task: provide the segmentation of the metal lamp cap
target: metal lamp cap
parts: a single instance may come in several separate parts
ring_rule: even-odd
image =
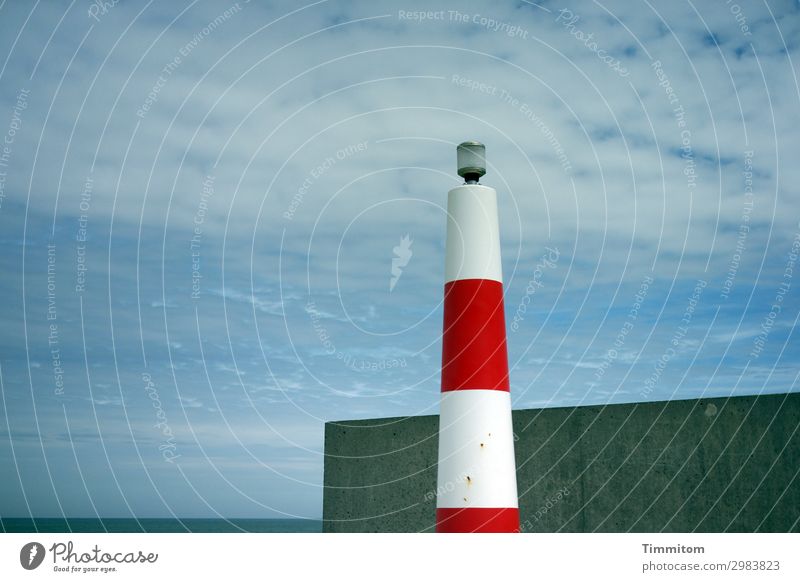
[[[466,182],[477,182],[486,172],[485,145],[476,141],[465,141],[457,146],[457,162],[458,174],[464,178]]]

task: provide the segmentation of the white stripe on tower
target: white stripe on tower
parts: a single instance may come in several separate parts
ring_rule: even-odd
[[[492,188],[477,184],[470,184],[457,187],[448,193],[448,212],[445,267],[445,283],[459,279],[486,279],[502,282],[501,260],[496,195],[496,191]]]
[[[444,391],[441,402],[439,476],[446,481],[439,483],[438,507],[462,508],[467,507],[498,508],[517,507],[517,497],[514,454],[509,392],[500,390],[473,390]],[[446,479],[451,479],[449,488]]]
[[[495,189],[477,184],[477,179],[486,172],[482,146],[472,141],[459,145],[459,173],[469,182],[449,191],[446,258],[442,374],[437,495],[437,532],[511,532],[519,530],[519,521],[505,328],[499,232]]]

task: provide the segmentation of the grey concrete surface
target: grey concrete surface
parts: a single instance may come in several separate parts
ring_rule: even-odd
[[[800,393],[563,408],[515,410],[513,414],[522,531],[535,532],[661,532],[754,532],[800,532]],[[325,450],[323,530],[329,532],[427,532],[434,528],[438,416],[328,422],[325,429]]]

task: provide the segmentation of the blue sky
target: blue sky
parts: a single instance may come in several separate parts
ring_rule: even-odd
[[[486,142],[490,169],[483,182],[498,188],[512,391],[515,408],[565,406],[796,391],[800,202],[798,53],[800,14],[797,2],[605,3],[376,3],[119,2],[115,3],[0,3],[0,231],[4,252],[0,254],[0,468],[0,516],[132,516],[321,517],[324,421],[437,413],[439,392],[446,191],[455,185],[455,144],[468,138]],[[412,239],[408,260],[391,291],[392,261],[404,235]]]

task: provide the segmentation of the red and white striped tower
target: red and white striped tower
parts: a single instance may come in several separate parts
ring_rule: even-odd
[[[485,171],[485,147],[477,142],[464,142],[458,146],[458,172],[466,181],[448,193],[443,342],[438,467],[436,532],[519,532],[519,519],[504,312],[496,190],[477,183]]]

